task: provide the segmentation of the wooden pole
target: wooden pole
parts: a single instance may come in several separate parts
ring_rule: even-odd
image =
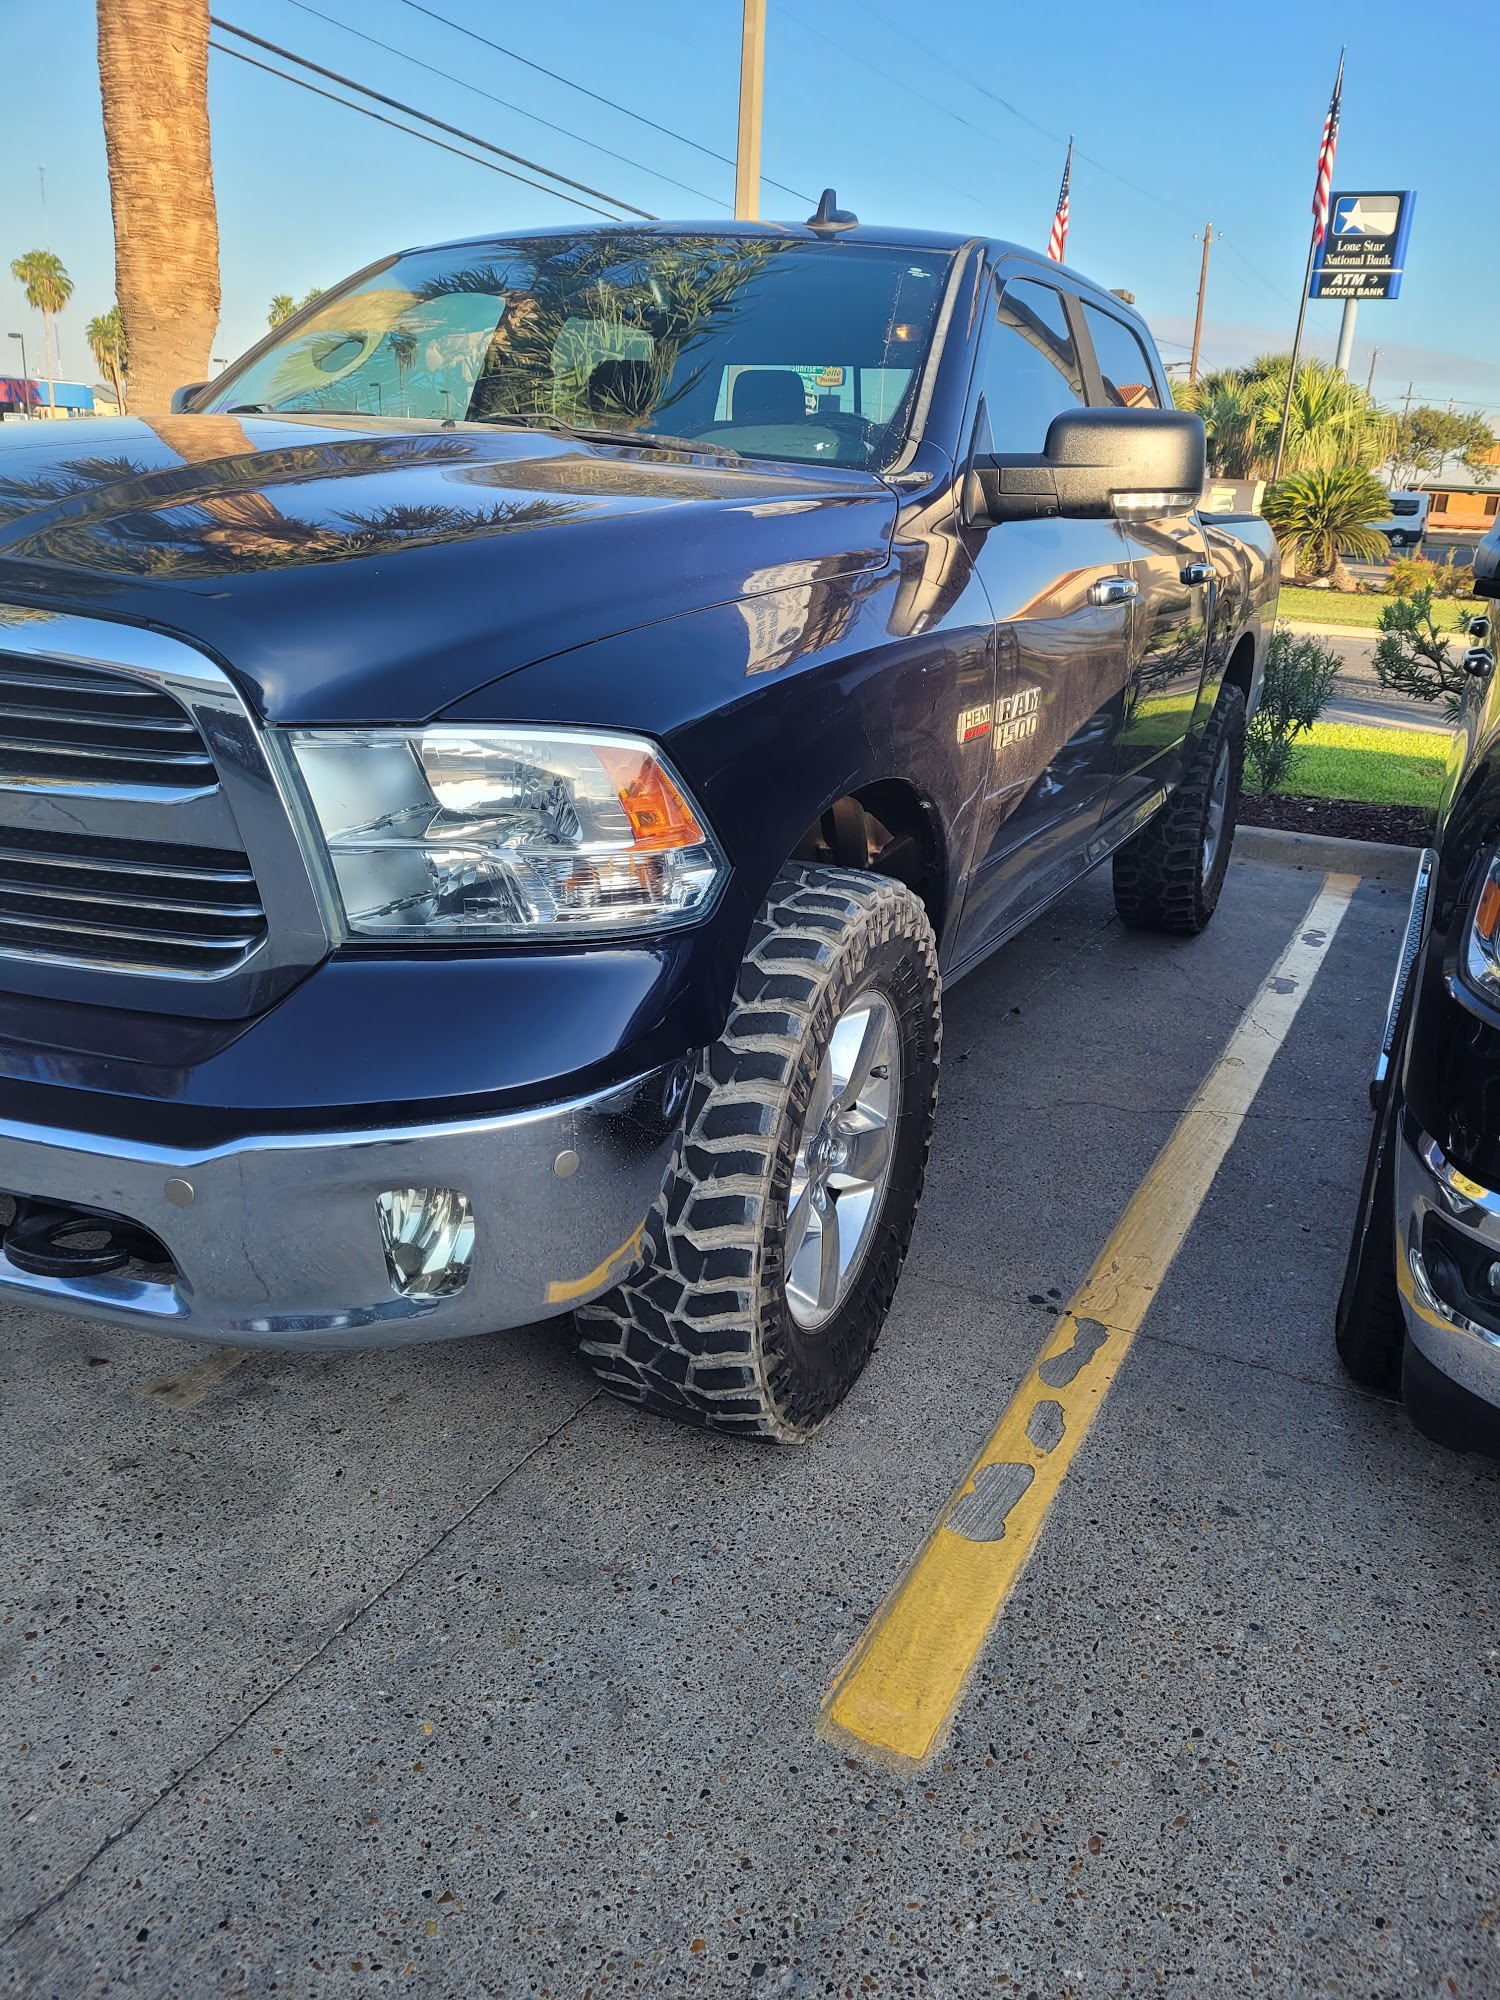
[[[765,31],[765,0],[743,0],[742,42],[735,196],[735,218],[757,220],[759,215],[761,141]]]
[[[1203,250],[1188,381],[1193,384],[1197,379],[1210,249],[1213,238],[1212,222],[1206,224],[1203,239]]]

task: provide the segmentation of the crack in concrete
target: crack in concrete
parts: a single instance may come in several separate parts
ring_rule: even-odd
[[[304,1658],[121,1824],[109,1832],[67,1878],[16,1920],[0,1939],[0,1950],[10,1945],[21,1933],[68,1894],[113,1847],[137,1829],[150,1815],[335,1646],[351,1630],[388,1597],[605,1393],[596,1389],[484,1491],[447,1526],[343,1620]]]

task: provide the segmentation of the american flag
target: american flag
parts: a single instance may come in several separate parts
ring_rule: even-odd
[[[1340,119],[1342,78],[1344,61],[1342,52],[1338,74],[1323,130],[1318,162],[1312,212],[1314,220],[1313,242],[1316,246],[1323,242],[1328,224],[1330,197]]]
[[[1069,195],[1073,142],[1070,137],[1069,147],[1047,250],[1047,256],[1051,261],[1063,262],[1069,225]]]

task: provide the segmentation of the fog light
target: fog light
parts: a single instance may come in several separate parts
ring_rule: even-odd
[[[1500,1262],[1492,1262],[1488,1267],[1486,1274],[1486,1283],[1489,1290],[1495,1297],[1500,1298]]]
[[[414,1298],[433,1298],[450,1294],[462,1288],[470,1273],[474,1240],[474,1219],[469,1198],[457,1189],[390,1189],[376,1198],[390,1284],[397,1294]]]

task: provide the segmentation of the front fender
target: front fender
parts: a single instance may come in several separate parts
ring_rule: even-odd
[[[988,611],[977,590],[958,590],[940,620],[913,634],[904,607],[900,561],[877,573],[804,581],[677,618],[540,663],[448,708],[441,719],[471,726],[520,722],[563,723],[638,731],[660,741],[704,810],[733,867],[732,880],[712,921],[717,1002],[725,1015],[748,934],[774,878],[808,830],[839,797],[884,782],[901,782],[925,800],[941,831],[944,912],[958,907],[989,740],[960,742],[959,716],[991,701],[993,669]]]

